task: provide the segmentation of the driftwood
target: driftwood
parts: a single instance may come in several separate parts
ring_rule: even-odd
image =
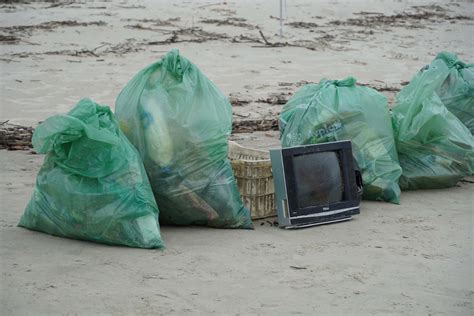
[[[44,22],[39,24],[31,25],[19,25],[4,27],[0,27],[0,31],[8,34],[15,35],[19,33],[26,34],[31,34],[32,31],[40,30],[51,31],[57,28],[62,27],[76,27],[99,26],[104,26],[108,24],[103,21],[81,22],[74,20],[66,20],[64,21],[52,21]]]
[[[171,35],[170,37],[164,40],[158,41],[154,41],[146,42],[147,45],[164,45],[173,43],[188,42],[202,43],[204,42],[230,38],[225,34],[220,33],[208,32],[199,27],[192,27],[190,28],[181,28],[177,30],[169,31]]]
[[[32,136],[34,129],[31,127],[27,127],[19,125],[8,123],[8,121],[0,122],[0,149],[17,150],[30,150],[32,147]]]
[[[241,106],[249,104],[254,101],[252,99],[250,96],[243,95],[237,92],[238,93],[230,93],[229,96],[229,102],[230,102],[232,106]]]
[[[272,105],[282,105],[287,103],[289,99],[293,94],[292,92],[281,92],[277,93],[272,93],[267,96],[269,97],[257,99],[257,101],[255,102],[262,103],[266,103]]]
[[[405,11],[401,13],[393,15],[385,15],[381,13],[373,12],[365,12],[353,13],[359,17],[355,18],[351,18],[343,21],[338,20],[331,21],[327,24],[338,26],[354,26],[370,28],[383,27],[389,26],[393,27],[416,28],[426,28],[426,21],[435,23],[436,22],[446,21],[473,20],[472,16],[459,15],[453,16],[449,15],[446,9],[440,6],[434,5],[428,5],[424,6],[413,6],[414,12]]]
[[[294,22],[290,22],[286,24],[288,25],[295,28],[301,28],[310,29],[315,28],[319,26],[318,24],[312,22],[296,21]]]
[[[262,38],[264,42],[264,45],[254,45],[251,47],[256,48],[268,48],[289,47],[296,47],[305,48],[309,50],[316,50],[321,46],[319,42],[309,41],[296,41],[292,43],[288,42],[272,42],[268,41],[261,30],[259,30],[259,33]]]
[[[204,19],[199,22],[209,24],[214,24],[218,26],[223,26],[221,25],[240,27],[246,28],[252,30],[258,28],[254,25],[250,24],[245,21],[247,20],[243,18],[229,17],[226,19]]]
[[[372,83],[367,83],[357,82],[357,85],[362,86],[366,86],[371,88],[379,92],[399,92],[401,89],[401,87],[396,86],[380,85]]]
[[[34,131],[34,128],[9,123],[6,121],[0,123],[0,149],[15,150],[32,150],[32,135]],[[263,131],[278,130],[278,120],[275,116],[274,118],[237,120],[233,122],[232,131],[234,133],[250,133],[256,131]]]
[[[238,36],[236,36],[232,38],[231,42],[234,43],[257,43],[261,44],[263,42],[258,38],[246,35],[241,34]]]
[[[182,19],[180,17],[176,17],[174,18],[170,18],[165,20],[157,19],[150,19],[146,18],[142,19],[129,18],[125,19],[121,19],[121,21],[131,22],[136,21],[134,22],[147,23],[152,23],[152,25],[157,26],[173,26],[175,25],[174,22],[178,22]]]
[[[20,41],[21,39],[19,37],[12,35],[6,35],[0,34],[0,42],[3,43],[16,43]]]
[[[278,124],[278,118],[274,117],[273,118],[257,119],[250,119],[235,121],[233,123],[232,129],[232,133],[250,133],[256,131],[264,131],[277,130],[279,129]]]

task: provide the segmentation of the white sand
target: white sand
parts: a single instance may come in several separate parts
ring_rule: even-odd
[[[256,230],[222,230],[194,227],[162,227],[162,233],[168,248],[164,251],[113,247],[55,237],[15,227],[33,189],[34,177],[42,161],[42,156],[3,151],[0,156],[1,176],[0,184],[1,214],[0,227],[1,289],[0,304],[4,315],[45,314],[93,314],[100,313],[123,314],[195,313],[266,314],[349,314],[472,315],[473,286],[472,255],[473,236],[472,197],[473,184],[463,183],[456,187],[444,190],[404,192],[401,206],[386,203],[362,202],[362,213],[349,222],[291,231],[272,227],[265,221],[255,222]]]
[[[286,231],[271,226],[265,221],[257,222],[255,231],[163,227],[162,231],[167,247],[165,252],[106,246],[54,237],[15,227],[32,192],[35,176],[42,162],[42,156],[19,152],[0,151],[0,305],[4,315],[43,314],[218,314],[351,314],[472,315],[474,294],[473,263],[473,184],[465,182],[446,190],[404,192],[399,206],[386,203],[362,202],[362,214],[350,222],[301,230]],[[379,87],[398,87],[442,50],[453,50],[468,62],[473,62],[473,2],[438,1],[450,16],[467,15],[471,20],[407,21],[407,27],[377,25],[368,27],[328,26],[329,21],[361,17],[352,13],[374,11],[392,15],[429,1],[289,1],[288,22],[300,21],[316,23],[321,27],[303,29],[286,26],[283,40],[278,37],[278,21],[269,17],[278,15],[277,1],[209,1],[177,2],[169,1],[89,2],[45,9],[51,2],[0,7],[0,27],[37,24],[49,21],[76,20],[80,22],[105,21],[105,26],[60,26],[52,29],[12,32],[23,40],[12,44],[0,43],[0,119],[33,126],[53,114],[66,112],[82,97],[91,97],[98,102],[112,106],[119,91],[133,75],[174,46],[194,62],[227,94],[237,94],[252,101],[249,105],[235,107],[236,119],[275,116],[282,107],[255,101],[275,93],[293,93],[299,81],[318,81],[324,77],[338,79],[353,75],[363,82]],[[269,41],[314,45],[315,50],[297,47],[256,48],[257,43],[231,43],[232,38],[241,34],[261,40],[257,29],[201,23],[204,18],[224,19],[229,17],[245,18],[249,24],[259,26]],[[168,45],[145,45],[140,42],[164,40],[170,36],[162,31],[192,26],[229,35],[229,39],[196,43],[185,42]],[[276,131],[234,135],[233,139],[254,147],[267,148],[278,144]],[[176,17],[182,18],[172,26],[157,26],[152,23],[122,20],[151,18],[164,20]],[[126,41],[139,51],[120,54],[106,50]],[[94,51],[97,56],[71,56],[64,53],[48,55],[44,52],[92,50],[102,45]],[[124,27],[138,23],[155,30],[138,30]],[[316,40],[326,35],[335,36],[332,40]],[[127,9],[119,6],[140,6]]]

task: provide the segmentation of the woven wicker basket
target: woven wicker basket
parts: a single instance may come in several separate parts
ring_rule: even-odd
[[[239,189],[241,195],[245,205],[250,209],[252,219],[258,219],[272,216],[276,216],[275,201],[275,192],[269,152],[255,149],[246,148],[232,141],[229,141],[229,157]]]

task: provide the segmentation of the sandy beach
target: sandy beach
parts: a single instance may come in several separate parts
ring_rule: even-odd
[[[193,314],[452,315],[470,315],[474,314],[473,227],[473,178],[468,178],[450,189],[403,192],[400,205],[363,201],[360,214],[350,222],[298,230],[282,230],[273,225],[274,219],[255,221],[255,230],[222,230],[199,227],[161,227],[167,250],[145,250],[108,246],[56,237],[16,227],[33,190],[35,178],[44,158],[27,150],[17,151],[0,150],[0,303],[4,315],[109,314]],[[466,62],[473,62],[474,1],[287,1],[287,13],[283,25],[283,36],[279,35],[279,1],[161,1],[144,1],[0,2],[0,121],[34,127],[49,116],[66,112],[85,96],[114,109],[115,98],[124,86],[139,70],[158,60],[173,47],[192,61],[229,97],[233,106],[234,132],[230,138],[248,147],[266,149],[279,146],[277,126],[273,123],[287,100],[303,84],[324,79],[341,79],[350,76],[386,95],[392,107],[395,95],[417,71],[443,50],[453,51]]]

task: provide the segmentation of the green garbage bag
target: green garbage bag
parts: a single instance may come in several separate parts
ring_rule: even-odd
[[[46,154],[45,161],[37,176],[34,192],[19,223],[19,226],[53,235],[114,245],[121,245],[144,248],[162,248],[164,244],[161,238],[158,220],[158,209],[139,154],[122,133],[109,107],[101,106],[88,99],[83,99],[66,115],[55,115],[38,126],[33,135],[33,146],[37,152]]]
[[[397,149],[401,166],[403,171],[400,181],[401,190],[416,189],[422,189],[443,188],[452,186],[465,176],[472,174],[474,159],[473,142],[473,136],[462,122],[447,109],[436,92],[438,91],[452,71],[443,59],[437,58],[431,64],[420,71],[399,93],[396,98],[396,105],[393,109],[392,119]]]
[[[470,130],[471,134],[474,134],[474,64],[467,64],[461,61],[455,54],[447,52],[442,52],[437,55],[436,60],[441,60],[448,66],[449,70],[448,74],[441,85],[436,91],[441,100],[446,107],[451,112]]]
[[[371,200],[381,200],[399,204],[400,196],[398,181],[401,171],[398,161],[386,97],[370,88],[356,85],[356,79],[350,77],[343,80],[328,80],[324,79],[318,84],[310,84],[303,87],[288,101],[280,115],[280,137],[283,148],[299,145],[312,144],[343,140],[352,140],[354,157],[362,174],[364,189],[363,198]]]
[[[116,114],[122,129],[131,142],[140,152],[160,210],[160,223],[180,225],[202,225],[224,228],[253,228],[249,212],[242,202],[230,163],[227,158],[228,140],[232,126],[232,111],[230,103],[220,90],[193,64],[176,50],[172,50],[159,61],[140,71],[123,89],[116,100]]]

